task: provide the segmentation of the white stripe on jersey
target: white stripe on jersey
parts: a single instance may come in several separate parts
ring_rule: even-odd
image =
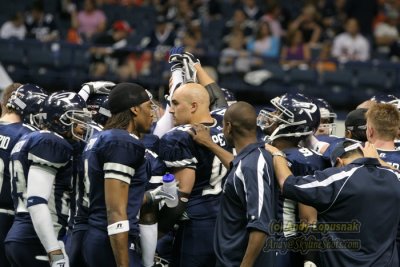
[[[283,221],[283,232],[285,237],[289,237],[295,235],[297,232],[295,225],[296,227],[296,220],[295,211],[297,207],[297,202],[294,201],[286,198],[283,201],[283,215],[282,213]]]
[[[330,176],[324,180],[320,181],[314,181],[310,183],[299,185],[294,185],[297,186],[295,187],[304,188],[325,187],[335,182],[346,178],[350,176],[356,171],[360,168],[364,166],[365,165],[361,165],[363,166],[355,167],[347,171],[343,171]]]
[[[266,162],[264,158],[262,153],[260,153],[259,156],[257,164],[257,176],[258,196],[258,217],[260,217],[262,210],[263,205],[264,189],[263,179],[264,173],[264,167],[266,164]]]
[[[197,159],[194,157],[190,159],[186,159],[175,161],[164,161],[167,167],[184,167],[189,165],[196,164],[198,163]]]
[[[245,182],[244,176],[241,169],[241,163],[243,162],[239,161],[239,163],[237,169],[236,169],[234,178],[235,180],[235,177],[239,178],[239,180],[241,180],[243,184],[245,195],[246,201],[247,203],[247,190]],[[236,187],[235,188],[237,195],[238,193]]]
[[[28,153],[28,160],[30,160],[35,163],[42,164],[40,165],[45,165],[57,168],[57,169],[62,167],[68,164],[69,161],[67,161],[64,163],[57,163],[51,162],[47,160],[41,158],[31,153]]]
[[[114,179],[119,180],[128,184],[130,184],[131,179],[128,177],[124,175],[115,173],[113,172],[109,172],[111,173],[105,173],[105,177],[103,178],[108,179]]]
[[[111,162],[109,162],[104,164],[103,169],[105,172],[114,171],[120,172],[125,174],[128,176],[132,176],[136,173],[135,172],[134,168],[122,164]]]
[[[386,170],[395,174],[398,180],[400,181],[400,173],[397,171],[393,170],[389,168],[376,167],[379,169]]]

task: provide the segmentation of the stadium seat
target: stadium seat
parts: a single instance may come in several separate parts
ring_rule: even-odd
[[[360,70],[357,76],[357,88],[362,89],[372,89],[385,91],[391,87],[391,81],[386,73],[378,70],[376,69],[372,69],[367,70]]]

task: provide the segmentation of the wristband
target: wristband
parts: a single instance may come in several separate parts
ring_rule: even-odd
[[[129,230],[129,221],[127,220],[123,220],[125,221],[119,221],[110,225],[109,224],[107,228],[108,234],[109,236],[117,234],[124,232],[128,232]]]

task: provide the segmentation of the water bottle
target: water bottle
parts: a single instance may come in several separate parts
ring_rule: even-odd
[[[173,200],[166,198],[165,197],[165,201],[166,205],[170,208],[173,208],[177,206],[178,204],[178,199],[177,184],[175,178],[176,177],[172,174],[165,174],[163,177],[163,181],[162,190],[167,193],[174,197],[174,200]]]

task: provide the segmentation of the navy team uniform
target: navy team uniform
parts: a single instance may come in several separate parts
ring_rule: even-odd
[[[319,154],[309,149],[305,148],[293,147],[295,148],[288,148],[283,150],[287,159],[289,167],[293,174],[297,176],[302,176],[312,174],[317,170],[323,170],[330,164]],[[298,206],[298,202],[286,198],[279,192],[278,213],[278,221],[282,223],[283,238],[288,239],[298,236],[295,228],[293,228],[299,221]],[[298,252],[288,251],[286,254],[277,254],[277,261],[276,266],[281,267],[286,266],[290,267],[299,266],[303,266],[303,258]]]
[[[87,194],[85,192],[84,165],[84,161],[82,153],[86,145],[86,143],[82,141],[78,142],[75,142],[73,164],[74,162],[73,177],[73,187],[71,197],[71,209],[69,223],[69,233],[65,248],[68,255],[69,256],[70,266],[78,266],[82,267],[86,266],[82,252],[82,245],[84,236],[88,227],[88,199],[86,198]],[[94,125],[93,130],[94,130],[93,137],[97,135],[102,129],[99,125]]]
[[[12,148],[22,136],[35,130],[33,127],[20,123],[14,123],[0,122],[0,193],[0,266],[5,267],[10,266],[8,262],[5,254],[4,241],[8,232],[10,229],[14,220],[14,207],[11,194],[11,182],[9,168],[9,160]]]
[[[381,166],[376,159],[368,158],[361,158],[355,160],[347,166],[339,168],[330,168],[323,171],[317,171],[314,175],[304,176],[289,176],[283,185],[283,195],[288,198],[312,206],[318,210],[318,217],[319,223],[350,223],[355,221],[360,223],[359,227],[346,232],[330,231],[323,237],[327,240],[360,240],[359,246],[353,249],[326,249],[321,254],[322,266],[372,266],[399,266],[395,237],[397,232],[397,227],[400,221],[400,211],[396,208],[400,200],[400,173]]]
[[[48,206],[51,214],[54,219],[53,224],[58,240],[63,240],[66,233],[69,211],[69,193],[71,189],[72,165],[72,158],[73,148],[64,138],[53,132],[47,131],[37,131],[22,137],[12,150],[10,161],[12,176],[12,194],[16,213],[14,222],[5,240],[6,253],[13,266],[34,267],[49,266],[48,262],[37,260],[35,256],[41,256],[47,258],[47,254],[40,241],[36,233],[28,211],[29,204],[26,198],[28,172],[31,166],[38,165],[53,169],[56,174],[54,184],[54,189],[48,201]]]
[[[389,164],[398,170],[400,169],[400,148],[398,147],[394,150],[389,150],[377,149],[377,151],[381,159]],[[400,223],[398,227],[397,237],[396,241],[398,250],[400,252]],[[399,254],[399,264],[400,262],[400,253]]]
[[[116,266],[115,260],[107,231],[108,224],[104,192],[104,179],[111,177],[125,182],[129,184],[128,205],[127,212],[129,223],[129,241],[130,245],[129,250],[130,266],[140,266],[140,258],[136,250],[139,234],[138,215],[143,199],[146,184],[148,180],[148,174],[147,165],[144,157],[145,153],[145,148],[137,137],[124,130],[114,129],[104,131],[91,138],[86,147],[83,155],[85,164],[85,181],[90,192],[88,196],[89,204],[89,217],[88,221],[89,227],[84,238],[83,255],[88,266],[92,267],[109,267]]]
[[[217,219],[214,240],[214,248],[217,258],[217,262],[216,266],[239,266],[243,259],[248,243],[249,235],[252,230],[260,231],[265,233],[269,236],[274,235],[271,230],[270,223],[276,220],[276,204],[278,192],[275,182],[271,155],[264,148],[264,142],[247,145],[236,157],[231,164],[231,168],[225,182],[221,199],[221,207]],[[255,266],[273,266],[275,255],[274,251],[267,252],[261,251],[254,265]]]
[[[179,222],[180,226],[174,244],[174,266],[211,266],[215,260],[215,255],[213,251],[213,240],[210,234],[214,232],[215,223],[219,208],[223,179],[227,171],[218,158],[210,151],[204,147],[195,143],[187,131],[190,129],[190,125],[173,128],[162,137],[160,141],[160,156],[164,161],[168,168],[191,168],[195,170],[195,182],[186,207],[185,215],[186,219]],[[226,142],[222,132],[222,128],[216,123],[209,126],[212,139],[222,147],[231,151]]]

